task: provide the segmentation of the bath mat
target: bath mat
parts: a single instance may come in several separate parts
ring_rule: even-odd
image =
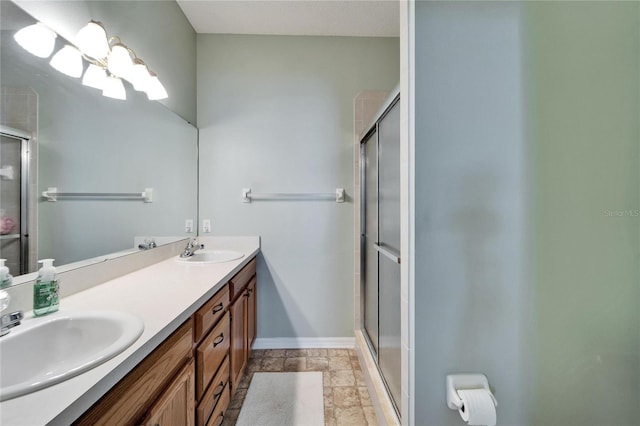
[[[243,426],[324,426],[324,415],[323,382],[322,372],[286,372],[282,373],[258,372],[254,374],[242,406],[236,425]]]

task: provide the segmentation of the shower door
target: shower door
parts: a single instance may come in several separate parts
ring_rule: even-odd
[[[400,304],[400,127],[399,98],[396,97],[361,143],[361,168],[362,185],[361,204],[362,208],[361,259],[363,282],[362,288],[363,326],[373,354],[390,396],[399,412],[401,393],[401,327]]]
[[[28,272],[28,232],[27,228],[28,220],[27,212],[28,168],[29,160],[28,145],[28,138],[20,135],[21,131],[14,131],[3,127],[0,131],[0,258],[7,259],[6,264],[12,275],[20,275]]]

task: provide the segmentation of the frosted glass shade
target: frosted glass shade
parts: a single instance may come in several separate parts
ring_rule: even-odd
[[[121,100],[126,100],[126,92],[122,81],[120,78],[113,76],[108,76],[105,81],[104,87],[102,92],[103,96]]]
[[[106,71],[102,68],[91,63],[85,72],[83,77],[82,84],[86,86],[95,88],[100,90],[104,89],[107,78]]]
[[[128,50],[123,44],[117,44],[112,47],[107,60],[108,66],[108,70],[113,74],[119,77],[126,78],[128,79],[133,67],[133,63]]]
[[[151,76],[147,67],[142,61],[136,60],[135,64],[132,69],[129,80],[133,86],[136,91],[145,91],[149,85]]]
[[[109,46],[106,31],[100,24],[94,21],[91,21],[79,31],[76,37],[76,44],[80,50],[87,55],[97,59],[105,58],[109,53]]]
[[[48,58],[51,54],[55,46],[55,40],[58,35],[42,24],[38,23],[23,28],[14,34],[14,38],[19,45],[32,54],[41,58]]]
[[[156,75],[152,75],[149,81],[146,91],[149,100],[158,100],[168,98],[168,95],[164,87]]]
[[[83,69],[83,63],[80,51],[71,45],[66,45],[51,58],[50,65],[55,69],[71,77],[78,78],[82,75]]]

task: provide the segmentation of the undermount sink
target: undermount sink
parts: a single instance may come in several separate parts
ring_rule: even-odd
[[[31,319],[16,327],[7,335],[0,338],[0,401],[27,394],[64,381],[87,371],[107,361],[122,352],[137,340],[144,330],[144,323],[137,317],[126,313],[111,311],[93,311],[89,312],[65,313],[59,312],[46,317]]]
[[[200,250],[191,256],[186,258],[182,258],[178,256],[177,260],[180,262],[195,263],[221,263],[236,260],[241,258],[245,255],[243,253],[231,250]]]

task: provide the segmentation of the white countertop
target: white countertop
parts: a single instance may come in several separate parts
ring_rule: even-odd
[[[69,424],[76,419],[158,346],[252,258],[260,251],[259,237],[206,237],[198,239],[208,248],[230,249],[242,252],[244,256],[238,260],[215,264],[190,264],[176,261],[174,257],[104,283],[97,286],[61,299],[59,312],[51,314],[47,317],[73,312],[96,310],[112,310],[134,314],[143,320],[145,327],[141,336],[132,345],[119,355],[87,372],[61,383],[30,394],[0,402],[0,425],[5,426],[22,425]],[[25,321],[34,321],[29,314]]]

